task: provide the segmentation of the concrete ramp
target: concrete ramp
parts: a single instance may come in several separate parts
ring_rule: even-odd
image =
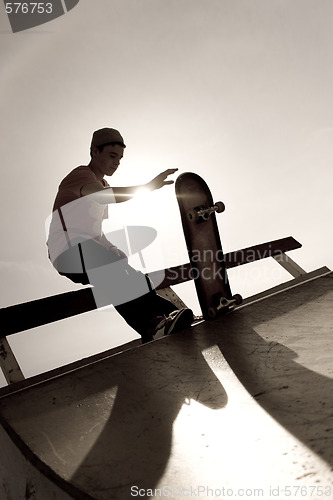
[[[333,275],[328,274],[282,290],[273,290],[215,321],[201,323],[189,330],[115,355],[104,355],[84,361],[64,370],[55,371],[49,380],[32,379],[0,390],[0,493],[3,500],[89,499],[102,500],[140,498],[218,498],[235,497],[332,499],[333,430],[332,375]]]

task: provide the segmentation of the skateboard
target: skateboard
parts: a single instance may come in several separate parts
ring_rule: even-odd
[[[225,211],[225,206],[223,202],[214,203],[209,187],[198,174],[187,172],[178,177],[175,184],[175,189],[181,217],[184,234],[199,302],[204,319],[214,319],[219,315],[232,309],[243,301],[239,294],[232,295],[227,272],[215,214]]]

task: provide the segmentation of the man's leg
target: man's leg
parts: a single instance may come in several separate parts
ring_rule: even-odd
[[[97,307],[98,308],[98,298],[106,297],[102,303],[113,303],[117,311],[133,329],[141,335],[143,343],[152,340],[154,329],[159,321],[175,310],[175,306],[169,301],[158,295],[147,277],[129,266],[125,260],[117,261],[114,254],[91,239],[79,245],[74,246],[59,257],[58,262],[58,272],[77,283],[92,284]]]
[[[152,340],[155,332],[156,327],[162,320],[168,316],[175,310],[175,306],[168,300],[158,295],[154,289],[148,293],[136,299],[120,305],[115,306],[115,308],[119,314],[123,317],[128,324],[142,336],[142,344]]]

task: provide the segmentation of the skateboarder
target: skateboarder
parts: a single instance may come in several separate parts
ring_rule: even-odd
[[[147,276],[129,266],[126,254],[109,241],[102,229],[102,222],[107,216],[108,204],[124,202],[133,198],[138,189],[144,187],[154,191],[174,182],[167,178],[178,169],[169,169],[159,174],[145,186],[111,187],[103,177],[113,175],[118,168],[126,147],[120,133],[112,128],[102,128],[93,133],[90,151],[91,161],[87,166],[80,166],[71,171],[61,182],[55,199],[47,244],[51,262],[59,273],[77,283],[91,284],[97,307],[98,303],[97,297],[104,295],[129,325],[141,335],[142,343],[150,342],[158,329],[165,327],[164,334],[172,333],[190,326],[194,316],[190,309],[176,309],[172,303],[158,295]]]

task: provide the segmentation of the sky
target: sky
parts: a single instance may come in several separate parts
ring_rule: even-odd
[[[45,227],[59,183],[77,165],[88,164],[91,136],[94,130],[107,126],[119,129],[128,145],[121,166],[109,182],[114,185],[142,185],[167,168],[178,168],[178,173],[193,171],[202,176],[211,188],[214,199],[225,202],[226,212],[217,216],[224,252],[230,251],[292,235],[304,246],[289,255],[308,272],[326,265],[332,269],[332,195],[333,121],[332,117],[333,59],[333,3],[329,0],[230,0],[81,0],[72,10],[49,23],[13,34],[2,2],[0,8],[1,111],[0,116],[2,182],[0,186],[2,239],[0,249],[1,307],[80,288],[54,271],[47,258]],[[9,337],[10,343],[25,375],[30,376],[110,348],[138,337],[110,307]],[[108,223],[110,228],[133,224],[150,225],[158,231],[158,245],[164,268],[188,261],[174,187],[169,186],[123,206]],[[229,271],[232,291],[247,297],[290,278],[274,260],[270,259]],[[176,293],[199,314],[193,282],[176,287]]]

